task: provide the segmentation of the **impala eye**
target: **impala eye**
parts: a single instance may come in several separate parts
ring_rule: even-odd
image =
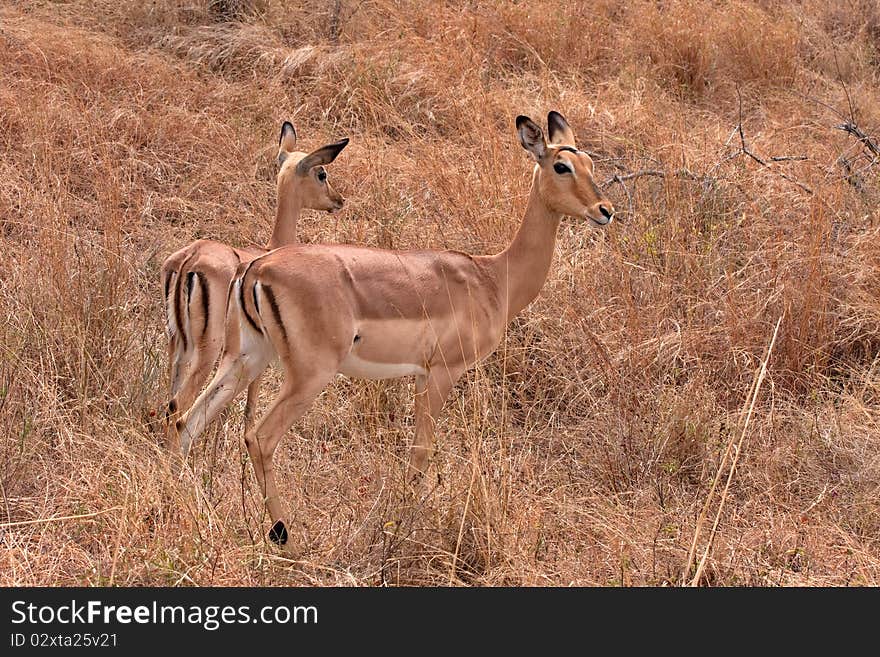
[[[562,175],[564,174],[568,174],[572,173],[571,168],[567,165],[561,162],[556,162],[554,165],[554,171],[558,174]]]
[[[317,172],[317,178],[320,182],[324,182],[327,178],[327,174],[325,170],[322,169]]]

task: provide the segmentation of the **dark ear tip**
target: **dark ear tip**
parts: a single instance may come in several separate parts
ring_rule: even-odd
[[[279,139],[279,145],[287,133],[288,134],[292,133],[296,138],[296,131],[293,124],[289,121],[284,121],[282,125],[281,131]]]
[[[333,153],[332,157],[334,158],[347,146],[349,142],[349,138],[344,138],[333,143],[328,145],[328,147]]]
[[[567,124],[567,120],[565,118],[560,112],[553,110],[548,113],[548,124],[554,123],[558,123]]]
[[[516,128],[520,128],[524,123],[531,122],[530,118],[524,115],[518,115],[516,118]]]

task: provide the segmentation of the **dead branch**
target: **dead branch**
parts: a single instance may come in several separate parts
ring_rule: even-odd
[[[843,120],[841,124],[833,126],[834,129],[840,130],[854,137],[858,144],[865,150],[851,157],[847,157],[848,148],[843,151],[834,162],[844,170],[841,179],[852,185],[859,192],[865,192],[864,178],[862,174],[875,165],[880,159],[880,148],[877,141],[873,139],[858,126],[855,117],[856,109],[845,82],[840,82],[847,100],[849,116],[831,105],[813,97],[799,94],[804,99],[817,104],[831,111],[834,115]],[[868,161],[861,169],[856,169],[854,163],[863,154]],[[833,166],[827,169],[830,175]]]
[[[874,157],[869,157],[870,161],[862,170],[867,171],[875,164],[880,153],[880,148],[874,140],[858,127],[856,119],[856,109],[846,84],[842,79],[836,49],[834,55],[839,80],[845,95],[849,111],[848,119],[841,112],[834,110],[837,115],[845,119],[843,123],[833,127],[853,136]],[[843,180],[850,184],[860,192],[864,192],[864,179],[860,172],[854,169],[853,164],[858,157],[857,155],[851,159],[847,158],[844,151],[838,158],[837,162],[844,170]]]
[[[624,191],[627,197],[628,214],[630,217],[633,213],[633,201],[631,193],[625,182],[639,179],[645,177],[657,177],[661,178],[674,177],[687,179],[700,182],[707,185],[715,180],[709,176],[697,174],[686,168],[681,168],[677,170],[670,172],[660,169],[643,169],[624,174],[616,174],[605,180],[601,186],[606,187],[612,184],[620,184]]]
[[[662,170],[652,169],[645,169],[623,175],[616,174],[605,181],[602,186],[606,186],[612,183],[621,183],[646,176],[666,177],[666,172]]]
[[[851,120],[842,124],[834,126],[834,128],[845,132],[855,137],[866,148],[875,156],[880,156],[880,148],[874,140],[873,140],[865,133]]]
[[[737,85],[737,93],[739,105],[739,114],[738,123],[736,130],[740,137],[740,151],[737,155],[746,155],[762,166],[772,171],[784,179],[797,186],[811,196],[813,192],[809,187],[785,173],[773,167],[766,161],[751,151],[746,142],[742,125],[742,99],[739,87]],[[807,156],[784,156],[775,161],[797,160],[806,160]]]
[[[625,180],[635,179],[639,177],[637,174],[642,173],[642,175],[648,175],[650,174],[639,172],[622,176],[615,174],[614,176],[603,183],[603,187],[613,182],[620,183],[627,197],[627,216],[632,216],[633,212],[633,201],[631,193],[625,183]],[[661,171],[655,171],[656,174],[665,176],[665,173]]]
[[[787,181],[795,185],[808,194],[813,194],[812,189],[784,172],[773,166],[773,163],[792,161],[804,161],[810,159],[805,155],[789,155],[762,157],[751,150],[746,140],[742,120],[742,99],[740,91],[737,86],[737,92],[739,103],[738,122],[725,142],[723,147],[728,148],[735,135],[739,136],[739,148],[725,155],[706,173],[702,174],[694,172],[686,168],[682,168],[672,171],[656,168],[646,168],[626,173],[616,173],[602,183],[602,188],[612,184],[621,184],[627,197],[629,215],[633,214],[633,203],[632,194],[625,183],[647,177],[667,178],[671,177],[682,178],[702,183],[708,189],[710,185],[716,181],[715,172],[720,168],[722,164],[745,155],[764,167],[772,171]]]
[[[627,181],[645,177],[673,177],[684,178],[697,181],[713,180],[706,176],[695,173],[685,168],[682,168],[672,172],[656,169],[644,169],[622,175],[616,174],[606,180],[602,183],[603,187],[613,183],[618,183],[622,184]]]

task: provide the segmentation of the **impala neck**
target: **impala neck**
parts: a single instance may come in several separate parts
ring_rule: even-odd
[[[298,242],[298,221],[301,209],[298,194],[287,193],[279,188],[277,196],[278,200],[274,227],[272,235],[267,245],[267,249],[272,249]]]
[[[511,320],[537,297],[546,280],[552,260],[561,215],[547,207],[540,194],[537,183],[537,167],[532,182],[528,203],[523,220],[513,240],[505,250],[496,256],[501,281],[506,281],[508,310],[507,321]]]

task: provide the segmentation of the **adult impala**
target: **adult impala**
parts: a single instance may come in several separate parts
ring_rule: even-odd
[[[188,408],[206,382],[222,348],[229,286],[240,263],[247,262],[271,249],[297,242],[297,224],[303,208],[334,212],[342,208],[345,199],[330,185],[324,166],[332,162],[347,144],[348,138],[326,145],[310,153],[296,151],[297,137],[293,124],[284,121],[279,140],[277,186],[277,207],[274,228],[265,250],[257,247],[241,249],[210,240],[198,240],[169,256],[161,268],[166,310],[170,383],[170,392],[167,413],[169,425],[176,421],[179,412]],[[252,422],[259,382],[249,385],[245,416],[245,428]],[[176,441],[176,433],[172,430],[167,433],[172,446]]]
[[[515,119],[520,142],[536,161],[525,216],[510,246],[494,256],[474,256],[454,251],[392,251],[345,245],[301,245],[281,248],[239,267],[232,287],[224,353],[216,375],[189,411],[176,424],[185,454],[193,440],[230,400],[264,371],[271,359],[280,358],[285,379],[280,392],[258,425],[246,434],[246,443],[273,522],[270,539],[282,545],[288,540],[274,475],[273,454],[281,438],[337,373],[359,378],[377,379],[416,376],[415,435],[406,476],[421,474],[433,449],[434,423],[453,385],[470,366],[495,351],[509,322],[538,295],[549,272],[560,218],[566,214],[601,227],[612,221],[613,207],[594,183],[592,158],[577,148],[571,128],[559,112],[548,113],[549,144],[539,126],[524,115]]]

